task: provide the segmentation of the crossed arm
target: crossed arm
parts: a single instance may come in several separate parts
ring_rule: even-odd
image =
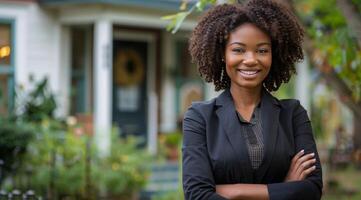
[[[269,200],[269,195],[267,185],[263,184],[228,184],[224,185],[216,185],[216,191],[219,195],[228,199],[243,200],[241,199],[254,200]],[[290,168],[284,182],[298,181],[303,180],[312,172],[316,169],[315,165],[316,159],[314,158],[315,154],[313,153],[307,154],[305,155],[303,149],[293,157]]]

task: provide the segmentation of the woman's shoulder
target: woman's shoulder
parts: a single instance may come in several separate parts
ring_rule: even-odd
[[[300,101],[298,99],[294,99],[290,98],[292,99],[282,99],[278,100],[281,105],[286,108],[299,106],[300,105]]]
[[[282,100],[278,100],[281,105],[282,109],[290,112],[294,112],[297,113],[302,112],[306,112],[305,108],[302,105],[300,101],[301,100],[295,99],[280,99]]]
[[[189,110],[193,110],[193,109],[198,111],[199,112],[205,112],[205,111],[213,109],[213,108],[215,104],[215,98],[214,98],[210,100],[200,101],[196,101],[192,102],[191,106],[187,109]]]

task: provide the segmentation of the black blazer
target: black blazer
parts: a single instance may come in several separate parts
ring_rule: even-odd
[[[307,200],[320,199],[322,192],[322,171],[309,119],[306,111],[300,104],[298,100],[278,100],[266,91],[262,91],[261,108],[261,113],[265,147],[264,158],[259,170],[253,171],[251,165],[246,144],[241,133],[240,123],[237,116],[230,90],[225,90],[221,95],[211,101],[193,103],[184,116],[183,125],[183,132],[184,136],[182,149],[183,157],[183,187],[186,200],[215,199],[226,199],[215,193],[215,185],[220,184],[251,183],[267,184],[270,200]],[[293,156],[303,148],[307,154],[313,152],[317,155],[316,170],[303,181],[283,182],[289,168]]]

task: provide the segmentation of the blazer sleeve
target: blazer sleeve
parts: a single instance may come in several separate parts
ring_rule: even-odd
[[[303,200],[301,199],[317,200],[321,199],[323,183],[322,182],[322,171],[320,161],[312,131],[311,124],[306,111],[300,104],[297,100],[296,107],[294,112],[292,121],[293,125],[293,129],[296,152],[298,152],[303,149],[308,153],[314,152],[316,157],[316,168],[314,172],[308,176],[305,180],[299,181],[278,183],[268,184],[268,189],[270,197],[270,200],[277,200],[298,199]]]
[[[186,113],[183,122],[183,129],[182,164],[183,172],[182,176],[183,180],[183,186],[185,198],[187,200],[226,200],[216,193],[215,183],[212,170],[210,161],[207,150],[206,137],[206,133],[205,122],[200,113],[195,109],[193,105]]]

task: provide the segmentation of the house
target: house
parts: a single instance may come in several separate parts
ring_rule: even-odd
[[[198,77],[196,67],[191,63],[187,48],[187,43],[190,32],[195,25],[196,19],[191,17],[186,20],[176,35],[166,31],[167,21],[161,20],[162,16],[178,12],[181,0],[34,0],[0,0],[0,75],[3,103],[0,109],[2,113],[10,111],[14,105],[14,89],[17,85],[30,86],[29,77],[37,80],[47,77],[51,88],[56,95],[58,105],[57,116],[86,116],[91,118],[94,125],[96,141],[101,151],[106,153],[110,142],[110,132],[113,125],[118,126],[122,135],[137,135],[143,137],[149,151],[156,153],[157,133],[174,131],[181,116],[193,100],[200,100],[214,96],[212,87],[203,83]]]
[[[196,22],[196,16],[189,16],[175,35],[166,31],[167,22],[160,17],[178,12],[182,0],[0,0],[0,84],[3,100],[0,109],[1,113],[10,112],[14,106],[14,88],[18,85],[29,86],[29,76],[36,80],[48,77],[51,88],[56,95],[58,105],[57,115],[61,117],[72,116],[85,116],[94,126],[96,140],[100,151],[107,154],[112,125],[119,127],[121,135],[138,135],[145,139],[145,144],[150,152],[155,153],[158,133],[170,132],[175,130],[185,111],[193,100],[208,99],[216,95],[211,85],[205,83],[199,78],[196,66],[190,62],[187,43],[190,33]],[[307,66],[301,66],[297,78],[296,96],[308,107],[307,85],[301,83],[307,82]]]

